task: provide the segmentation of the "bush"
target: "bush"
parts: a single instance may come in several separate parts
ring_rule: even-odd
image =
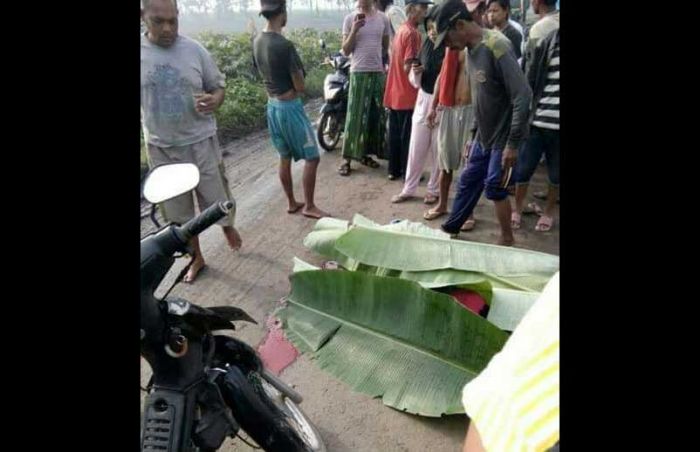
[[[222,142],[226,142],[252,131],[265,127],[266,123],[265,108],[267,101],[267,96],[264,88],[261,83],[252,82],[244,78],[231,79],[227,80],[225,101],[216,113],[219,136]]]

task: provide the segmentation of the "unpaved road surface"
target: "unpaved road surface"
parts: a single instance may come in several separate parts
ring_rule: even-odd
[[[171,293],[204,306],[235,305],[247,311],[259,324],[238,323],[235,335],[256,347],[266,336],[265,320],[290,289],[288,277],[292,270],[292,258],[296,256],[317,265],[323,260],[303,246],[302,241],[315,224],[315,220],[286,213],[286,201],[277,176],[278,157],[265,130],[231,143],[225,147],[225,162],[232,193],[237,203],[236,226],[243,237],[243,248],[236,253],[229,250],[219,228],[211,228],[202,234],[201,243],[208,266],[193,285],[180,284]],[[396,411],[382,404],[381,400],[353,392],[348,386],[321,370],[307,356],[303,355],[281,373],[281,377],[305,397],[301,407],[318,427],[330,451],[337,452],[361,451],[460,451],[466,431],[468,419],[460,414],[439,419],[423,418]],[[421,217],[426,207],[422,202],[425,187],[423,182],[417,194],[422,197],[400,204],[390,204],[390,197],[401,190],[401,182],[387,180],[386,160],[378,170],[354,164],[354,170],[350,177],[341,177],[335,171],[341,162],[340,149],[330,153],[322,152],[316,191],[317,204],[337,218],[349,219],[357,212],[382,224],[397,218],[425,222]],[[549,233],[534,232],[535,217],[523,216],[523,229],[516,232],[517,246],[559,255],[559,224]],[[474,231],[462,234],[461,238],[488,243],[497,243],[498,229],[491,202],[482,197],[476,210],[477,226]],[[298,200],[303,200],[301,185],[303,162],[293,164],[294,190]],[[254,450],[238,440],[228,440],[220,450],[225,452]],[[537,191],[545,187],[544,168],[539,168],[531,188]],[[319,102],[315,101],[306,106],[312,121],[316,121]],[[142,360],[142,385],[146,384],[150,375],[148,365]],[[142,218],[142,233],[152,229],[148,218]],[[185,263],[180,261],[169,274],[166,284]],[[437,228],[441,219],[428,224]]]

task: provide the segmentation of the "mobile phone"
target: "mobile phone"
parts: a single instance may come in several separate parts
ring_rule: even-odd
[[[408,63],[412,65],[421,65],[420,59],[418,58],[411,58],[407,60]]]
[[[363,13],[359,13],[358,15],[357,13],[356,19],[359,20],[364,20],[366,17],[367,16]]]
[[[503,171],[503,173],[501,181],[501,187],[504,189],[508,188],[512,174],[513,170],[513,167],[509,167],[508,169]]]

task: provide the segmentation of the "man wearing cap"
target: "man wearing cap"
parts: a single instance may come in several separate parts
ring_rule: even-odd
[[[287,17],[285,0],[261,0],[261,13],[267,21],[267,26],[255,39],[253,45],[253,55],[255,64],[263,79],[268,96],[267,113],[267,121],[272,142],[280,157],[279,177],[288,201],[288,213],[292,214],[301,210],[304,216],[317,219],[329,215],[314,204],[314,194],[317,170],[320,159],[314,133],[299,96],[304,90],[304,70],[303,65],[293,43],[282,36],[282,30],[286,25]],[[294,197],[291,170],[291,159],[305,161],[303,184],[305,203],[298,203]]]
[[[223,159],[217,138],[217,125],[213,113],[223,104],[225,80],[208,51],[199,43],[178,33],[178,11],[176,0],[142,0],[142,18],[147,30],[141,37],[141,105],[143,129],[151,167],[171,163],[193,163],[199,168],[200,181],[194,192],[197,196],[198,206],[202,210],[219,201],[232,200],[223,165]],[[195,211],[193,193],[188,193],[162,203],[160,207],[166,220],[182,224],[194,217]],[[192,283],[205,264],[198,238],[194,237],[190,243],[194,251],[193,262],[184,278],[185,282]],[[230,248],[234,250],[240,248],[242,242],[239,234],[233,226],[234,211],[218,223],[222,228]]]
[[[512,246],[514,242],[511,226],[511,209],[508,197],[508,189],[511,173],[517,159],[517,152],[527,133],[528,116],[532,92],[522,71],[518,65],[508,39],[500,32],[484,29],[475,22],[466,5],[461,0],[447,0],[436,14],[438,34],[436,45],[445,45],[449,48],[459,50],[468,49],[468,63],[475,104],[474,124],[471,129],[476,131],[469,153],[467,166],[460,176],[457,193],[450,217],[441,226],[444,232],[454,235],[458,234],[460,227],[472,213],[483,191],[488,199],[494,201],[496,213],[501,229],[500,245]]]
[[[417,89],[410,83],[408,74],[412,69],[413,65],[419,65],[417,58],[421,45],[421,37],[417,27],[424,20],[430,0],[407,0],[406,13],[407,19],[399,28],[392,44],[391,58],[383,102],[385,107],[389,110],[387,138],[389,155],[388,174],[390,180],[398,179],[405,175],[407,165],[409,144],[411,133],[411,120],[417,96]]]

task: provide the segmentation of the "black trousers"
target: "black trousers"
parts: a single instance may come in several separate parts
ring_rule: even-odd
[[[403,177],[406,172],[411,131],[413,110],[395,110],[389,109],[387,135],[387,147],[389,156],[388,173],[396,178]]]

